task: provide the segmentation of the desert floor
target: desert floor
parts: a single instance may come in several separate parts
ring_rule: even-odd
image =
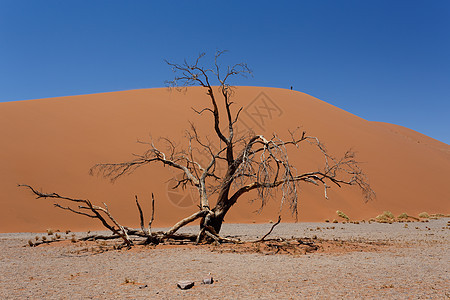
[[[343,247],[339,250],[318,252],[301,255],[250,253],[233,253],[218,247],[161,246],[99,252],[95,243],[71,242],[56,243],[34,247],[27,246],[27,241],[43,234],[23,233],[0,234],[0,299],[141,299],[300,299],[352,299],[357,298],[372,299],[450,299],[450,279],[449,218],[425,222],[405,223],[383,224],[349,224],[311,223],[281,224],[276,227],[270,237],[292,237],[325,239],[343,241]],[[235,236],[245,239],[260,237],[270,229],[271,224],[225,224],[221,234]],[[175,286],[178,280],[192,280],[196,282],[191,290],[180,290]],[[200,283],[210,271],[215,280],[213,285],[205,285]],[[351,242],[368,246],[364,248],[347,246]],[[195,231],[197,227],[188,227],[183,231]],[[80,236],[87,233],[76,233]]]

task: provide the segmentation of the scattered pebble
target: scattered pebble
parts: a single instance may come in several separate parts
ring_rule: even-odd
[[[195,284],[194,281],[190,281],[186,280],[184,281],[180,281],[177,283],[177,287],[183,290],[186,290],[192,288],[194,285]]]

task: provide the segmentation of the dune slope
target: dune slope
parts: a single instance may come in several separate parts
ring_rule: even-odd
[[[170,179],[180,174],[160,165],[147,166],[114,183],[88,174],[90,167],[99,162],[120,162],[131,158],[131,154],[145,151],[145,145],[135,143],[137,139],[147,141],[151,135],[156,141],[159,136],[171,137],[176,143],[182,143],[184,132],[192,120],[202,132],[211,134],[211,117],[199,117],[190,108],[202,108],[211,103],[201,88],[190,88],[183,93],[163,88],[12,102],[0,104],[0,158],[2,165],[0,172],[0,232],[41,231],[47,228],[79,230],[98,229],[103,228],[93,220],[54,208],[52,200],[34,199],[29,191],[17,188],[18,183],[30,184],[44,191],[88,199],[99,204],[106,202],[113,214],[122,224],[138,227],[139,220],[133,197],[137,194],[146,213],[150,217],[150,194],[154,192],[156,200],[155,226],[168,226],[196,210],[195,191],[172,191]],[[310,135],[319,137],[330,152],[338,156],[350,148],[356,151],[377,195],[375,200],[365,203],[357,188],[332,188],[327,201],[323,196],[323,189],[312,186],[302,186],[299,221],[321,221],[334,218],[338,208],[354,219],[368,219],[387,209],[398,215],[403,212],[417,214],[423,211],[448,213],[450,209],[448,175],[450,171],[450,146],[401,126],[367,121],[306,94],[282,89],[251,87],[240,87],[236,89],[234,102],[245,107],[242,113],[239,134],[245,134],[250,127],[257,133],[270,134],[275,131],[282,137],[288,137],[287,130],[299,127]],[[275,200],[259,214],[254,213],[260,206],[249,198],[242,199],[230,212],[226,222],[266,222],[277,217],[279,207]],[[321,158],[319,154],[302,160],[302,149],[291,151],[291,158],[301,172],[316,166]],[[283,212],[285,221],[294,221],[285,208]]]

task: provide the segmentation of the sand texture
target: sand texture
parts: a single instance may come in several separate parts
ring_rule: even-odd
[[[315,223],[281,224],[275,228],[272,237],[314,237],[385,245],[374,249],[356,252],[351,249],[337,253],[309,253],[305,255],[266,255],[258,253],[221,253],[217,248],[195,248],[183,246],[171,248],[151,247],[130,250],[110,251],[99,253],[90,251],[91,244],[87,246],[82,243],[54,244],[35,247],[25,247],[29,238],[34,238],[35,234],[18,233],[14,234],[0,234],[0,299],[200,299],[448,299],[450,295],[450,265],[448,218],[422,223],[409,223],[406,229],[403,223],[387,224],[334,224],[335,229],[329,229],[329,223]],[[222,233],[249,239],[266,233],[271,224],[226,224]],[[179,280],[195,280],[195,285],[191,290],[182,291],[175,286]],[[211,285],[203,285],[199,283],[210,271],[216,282]],[[195,231],[197,227],[189,227],[183,231]]]
[[[63,230],[102,230],[101,225],[92,220],[54,208],[51,200],[35,200],[28,190],[16,188],[18,183],[32,185],[46,192],[56,192],[62,195],[89,199],[95,203],[107,202],[110,210],[123,225],[138,227],[138,215],[133,196],[138,195],[148,216],[151,192],[155,193],[156,205],[155,226],[168,226],[197,210],[198,199],[195,191],[172,191],[170,179],[181,174],[158,164],[137,170],[133,175],[123,178],[112,185],[108,180],[88,175],[89,168],[100,162],[121,162],[132,158],[131,153],[143,153],[145,145],[136,143],[136,139],[148,141],[150,134],[156,141],[159,136],[171,137],[176,143],[182,144],[185,131],[191,121],[198,127],[200,134],[212,136],[210,116],[200,117],[192,111],[191,106],[200,109],[210,104],[203,89],[195,87],[183,92],[162,88],[13,102],[0,104],[0,159],[2,163],[0,170],[0,232],[42,231],[51,228]],[[299,221],[322,221],[335,218],[335,210],[342,210],[354,220],[368,219],[388,210],[397,215],[404,212],[415,216],[424,210],[430,213],[450,213],[450,187],[449,183],[450,165],[450,146],[403,127],[387,124],[367,121],[313,97],[299,92],[275,88],[239,87],[235,93],[235,103],[244,106],[237,134],[245,134],[250,129],[269,136],[275,131],[283,138],[289,138],[287,130],[299,127],[310,135],[319,137],[331,153],[340,156],[350,147],[355,151],[377,194],[377,199],[365,204],[358,189],[333,187],[329,192],[329,201],[323,197],[323,189],[305,185],[300,188]],[[226,218],[228,223],[263,222],[277,218],[279,204],[275,200],[259,215],[253,212],[259,208],[259,203],[249,204],[250,196],[239,201]],[[315,170],[324,163],[321,155],[313,154],[305,147],[291,152],[290,158],[300,171]],[[285,208],[283,221],[294,221]]]

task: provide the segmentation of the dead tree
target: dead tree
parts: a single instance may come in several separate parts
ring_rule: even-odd
[[[281,205],[287,203],[295,216],[297,215],[299,183],[304,182],[323,186],[327,198],[327,189],[333,184],[337,186],[346,185],[356,185],[361,189],[366,200],[372,198],[374,194],[356,160],[353,152],[349,151],[341,158],[337,159],[331,156],[317,138],[309,136],[304,132],[290,132],[288,140],[282,140],[276,134],[269,137],[256,134],[240,137],[236,137],[236,127],[242,107],[233,111],[232,106],[233,87],[227,82],[234,76],[250,74],[250,70],[244,62],[221,70],[218,60],[224,52],[216,52],[214,59],[214,65],[210,68],[203,67],[200,63],[205,54],[201,54],[192,64],[185,60],[183,64],[167,62],[176,74],[175,79],[168,84],[172,87],[200,86],[204,88],[210,104],[199,110],[193,109],[198,115],[211,114],[213,118],[212,127],[215,141],[200,134],[193,124],[187,134],[187,147],[181,150],[171,139],[163,139],[169,151],[162,152],[153,141],[147,142],[148,150],[128,162],[97,164],[91,170],[92,174],[97,173],[113,181],[126,174],[130,174],[138,168],[149,164],[158,163],[180,170],[183,174],[182,178],[177,180],[177,187],[193,186],[198,190],[199,210],[192,215],[180,221],[168,231],[171,235],[183,226],[201,218],[200,236],[207,232],[217,235],[220,231],[225,216],[231,207],[237,203],[241,196],[255,189],[262,208],[266,205],[267,201],[273,197],[275,188],[281,190]],[[324,157],[324,169],[298,174],[289,161],[288,148],[295,150],[302,143],[308,143],[316,147]],[[208,153],[210,159],[205,163],[196,158],[199,152]],[[217,170],[220,164],[226,168],[222,175]],[[217,83],[218,87],[212,85]]]
[[[98,218],[102,223],[128,245],[130,233],[160,241],[165,238],[174,237],[178,229],[196,220],[201,219],[199,232],[196,238],[197,243],[206,237],[216,241],[227,240],[218,235],[225,216],[242,196],[255,190],[262,210],[278,189],[280,208],[288,204],[292,213],[297,216],[299,184],[308,183],[323,187],[326,199],[328,189],[332,186],[353,185],[360,188],[366,201],[375,196],[352,151],[347,151],[341,159],[331,156],[317,138],[298,131],[290,132],[287,139],[281,139],[278,135],[266,136],[251,132],[245,136],[236,136],[236,127],[242,107],[235,109],[231,100],[234,91],[228,82],[233,77],[252,73],[245,63],[240,63],[222,70],[218,61],[224,52],[216,52],[211,69],[200,64],[206,54],[201,54],[192,64],[185,61],[181,64],[166,62],[176,74],[175,79],[169,83],[170,87],[178,88],[196,86],[204,88],[209,103],[199,110],[193,109],[199,115],[211,114],[213,121],[211,125],[212,136],[200,134],[193,123],[186,134],[187,142],[184,148],[167,138],[161,139],[166,147],[163,151],[154,141],[142,142],[149,148],[140,155],[135,155],[133,159],[122,163],[103,163],[93,166],[90,172],[114,181],[123,176],[132,173],[138,168],[155,163],[159,163],[182,172],[183,176],[177,179],[176,189],[190,185],[197,189],[199,210],[175,224],[172,228],[163,233],[153,234],[144,227],[142,212],[136,198],[141,220],[141,231],[131,230],[118,224],[110,215],[107,208],[96,207],[83,199],[81,208],[82,212],[59,205],[55,206],[86,216]],[[301,173],[290,163],[288,153],[299,149],[299,145],[305,143],[312,145],[323,156],[324,162],[323,168]],[[44,194],[29,187],[38,197],[68,199],[55,194]],[[208,161],[199,160],[199,152],[208,154]],[[100,212],[104,212],[114,225],[108,224]],[[84,213],[87,208],[92,214]],[[74,203],[79,201],[69,198]]]

